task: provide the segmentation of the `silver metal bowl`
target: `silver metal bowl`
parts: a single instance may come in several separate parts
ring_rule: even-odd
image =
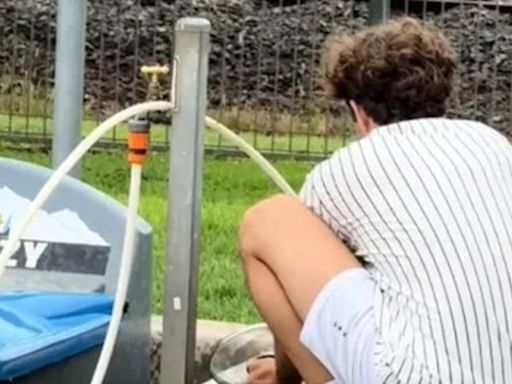
[[[274,354],[274,342],[272,334],[266,324],[258,324],[230,335],[220,342],[213,354],[210,363],[210,370],[215,381],[220,384],[245,384],[247,375],[247,363],[253,359],[265,354]]]

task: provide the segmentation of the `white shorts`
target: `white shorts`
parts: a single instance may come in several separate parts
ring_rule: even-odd
[[[374,314],[374,302],[376,286],[365,269],[359,268],[345,271],[327,283],[318,296],[308,314],[301,333],[301,341],[320,361],[332,375],[336,384],[378,384],[374,358],[374,348],[376,337],[376,326]]]

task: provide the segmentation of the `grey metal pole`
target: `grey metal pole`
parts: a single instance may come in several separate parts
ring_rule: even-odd
[[[184,18],[177,21],[175,28],[175,58],[177,62],[176,81],[177,91],[176,96],[177,110],[173,118],[171,139],[168,216],[166,287],[161,370],[161,383],[170,384],[189,384],[195,382],[193,377],[196,336],[196,315],[198,280],[198,260],[202,189],[202,172],[204,149],[203,139],[205,122],[208,62],[211,24],[204,18]]]
[[[87,0],[58,0],[57,21],[55,83],[52,154],[52,165],[55,169],[80,141],[82,118],[85,54],[86,18],[87,14]],[[78,178],[80,174],[80,165],[77,165],[70,174]]]
[[[389,19],[390,13],[390,0],[369,0],[369,21],[370,25],[374,25],[385,22]]]

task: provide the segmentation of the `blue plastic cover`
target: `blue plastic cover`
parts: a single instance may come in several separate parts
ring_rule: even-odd
[[[102,294],[47,293],[0,293],[0,380],[7,380],[16,378],[53,364],[60,362],[102,344],[106,333],[112,310],[113,302],[111,297]]]

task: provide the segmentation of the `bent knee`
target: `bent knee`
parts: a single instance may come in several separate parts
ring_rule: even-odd
[[[296,198],[280,194],[261,201],[249,208],[244,215],[239,228],[239,243],[240,255],[242,258],[249,257],[259,251],[269,239],[273,237],[272,232],[272,225],[285,210],[292,206],[302,205]]]

